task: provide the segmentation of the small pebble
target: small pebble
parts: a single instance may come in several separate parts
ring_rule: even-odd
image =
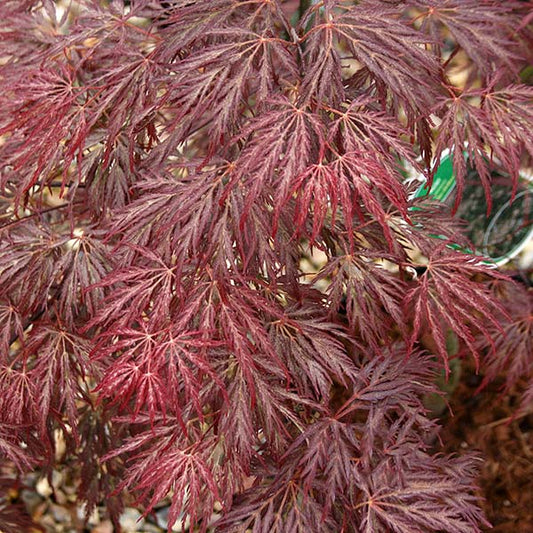
[[[92,527],[99,525],[101,520],[100,517],[100,513],[98,507],[93,509],[93,510],[87,521],[87,526]],[[77,517],[80,522],[82,522],[85,520],[86,510],[86,506],[84,502],[77,507]]]
[[[36,488],[37,493],[41,496],[45,498],[49,496],[53,493],[53,490],[46,476],[37,481],[35,488]]]
[[[136,509],[132,508],[126,508],[121,516],[119,520],[120,524],[124,531],[124,533],[133,533],[141,530],[145,522],[145,518],[142,518],[142,514]]]
[[[163,530],[167,530],[168,524],[168,519],[169,509],[170,508],[166,507],[161,509],[156,512],[157,523]],[[182,516],[180,516],[176,523],[172,526],[171,530],[172,532],[181,533],[189,530],[190,522],[188,516],[184,525],[186,527],[182,527]]]
[[[143,530],[139,533],[163,533],[164,530],[156,525],[148,522],[143,526]]]
[[[50,506],[50,510],[55,521],[59,523],[71,523],[72,517],[68,509],[60,505],[52,504]]]
[[[64,483],[65,479],[64,473],[60,471],[56,470],[55,469],[52,473],[52,487],[55,489],[61,488]]]
[[[66,443],[63,431],[58,429],[57,428],[54,432],[55,457],[57,463],[60,463],[66,453]]]
[[[113,525],[111,521],[109,520],[105,520],[95,527],[91,529],[91,533],[113,533]]]
[[[67,496],[62,490],[56,488],[55,493],[55,500],[58,504],[63,505],[65,505],[69,500]]]
[[[32,491],[26,490],[22,490],[21,497],[25,504],[30,514],[33,514],[36,508],[41,504],[42,500],[40,496],[36,493]]]

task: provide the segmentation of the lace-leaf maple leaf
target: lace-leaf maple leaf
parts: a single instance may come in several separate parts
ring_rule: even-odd
[[[168,62],[176,58],[179,52],[188,48],[198,41],[202,41],[203,36],[214,28],[224,26],[235,12],[232,8],[236,5],[234,1],[228,0],[200,0],[193,4],[183,0],[177,0],[166,6],[167,10],[164,19],[159,12],[161,19],[155,22],[161,27],[163,38],[157,57],[162,61]]]
[[[56,268],[64,272],[57,298],[57,305],[66,324],[72,326],[76,318],[81,317],[86,320],[96,315],[104,296],[104,289],[95,287],[109,273],[113,266],[113,261],[111,252],[97,236],[80,232],[66,243],[68,250],[58,262]]]
[[[17,430],[17,426],[2,423],[0,427],[0,456],[11,461],[20,470],[29,470],[36,464],[35,450],[29,450],[20,445],[24,440]]]
[[[93,129],[87,139],[88,152],[79,164],[79,174],[83,176],[82,191],[83,198],[91,212],[98,218],[105,218],[109,213],[110,209],[117,210],[129,203],[131,199],[131,194],[135,180],[130,170],[131,158],[130,148],[123,133],[117,136],[111,148],[106,148],[105,142],[106,136],[105,130],[99,129]],[[74,184],[70,184],[68,196],[80,195],[80,189]],[[138,157],[139,148],[134,157]],[[107,165],[103,164],[107,157]]]
[[[249,476],[253,462],[261,461],[262,450],[267,449],[269,454],[281,456],[291,439],[291,429],[302,426],[301,412],[322,409],[318,403],[299,396],[277,378],[262,372],[257,371],[252,374],[253,396],[249,393],[251,376],[245,376],[241,368],[231,365],[228,371],[227,382],[228,400],[220,405],[220,416],[217,424],[220,434],[224,435],[224,449],[233,468],[247,476]]]
[[[23,204],[23,197],[36,183],[49,184],[58,174],[57,169],[62,167],[62,183],[67,184],[70,179],[66,175],[67,170],[76,157],[80,158],[90,129],[90,119],[84,106],[84,88],[76,85],[76,72],[59,63],[55,69],[50,68],[29,74],[19,81],[13,88],[14,95],[1,104],[9,107],[14,118],[0,129],[0,135],[9,134],[0,159],[4,165],[11,166],[16,170],[24,169],[20,176],[17,192],[17,201]]]
[[[369,216],[378,221],[389,243],[393,240],[387,223],[386,202],[391,202],[407,219],[407,200],[404,190],[398,186],[398,176],[390,171],[381,161],[369,153],[359,152],[348,152],[343,154],[335,154],[329,163],[318,162],[309,167],[294,178],[282,205],[284,205],[296,194],[295,219],[296,230],[299,234],[304,228],[311,212],[313,217],[312,228],[309,237],[313,241],[322,230],[327,217],[331,217],[330,225],[334,227],[338,208],[342,211],[342,219],[350,235],[354,228],[354,219],[359,218],[362,222],[366,218],[360,204],[364,205]]]
[[[176,266],[164,259],[157,253],[151,250],[132,245],[131,249],[137,254],[135,263],[122,269],[112,270],[100,281],[90,286],[88,290],[92,291],[111,288],[95,315],[85,328],[86,330],[97,324],[129,325],[136,321],[142,322],[143,314],[151,316],[152,320],[166,323],[170,314],[180,283],[177,277]]]
[[[186,179],[178,180],[168,172],[144,180],[136,184],[136,189],[142,197],[129,203],[112,229],[113,233],[122,234],[125,241],[144,247],[150,242],[155,242],[162,247],[168,241],[174,250],[181,250],[185,253],[199,249],[201,236],[210,229],[210,219],[209,214],[215,210],[218,197],[216,193],[218,188],[217,177],[223,177],[223,170],[218,168],[213,171],[189,175]],[[181,238],[185,227],[189,237]],[[198,211],[192,212],[191,205],[196,207]],[[187,223],[191,220],[190,227]]]
[[[361,429],[355,425],[341,422],[331,417],[323,417],[315,423],[309,426],[291,444],[285,455],[285,459],[300,473],[303,491],[306,496],[312,491],[320,491],[325,497],[324,514],[328,513],[334,504],[343,505],[348,503],[344,496],[352,485],[360,483],[358,468],[361,452],[359,438]]]
[[[259,444],[259,437],[256,428],[256,414],[252,408],[249,390],[249,378],[243,376],[241,369],[237,368],[232,372],[227,388],[229,401],[220,407],[219,426],[225,437],[225,450],[234,452],[230,460],[233,464],[238,465],[240,471],[249,474],[251,461]]]
[[[416,166],[416,158],[409,144],[402,139],[409,133],[394,116],[380,109],[376,100],[372,97],[363,95],[343,104],[337,108],[328,107],[327,111],[333,115],[333,121],[329,127],[328,138],[329,142],[336,145],[338,149],[346,152],[369,153],[378,155],[383,163],[390,172],[398,171],[398,158],[409,164]]]
[[[35,425],[43,421],[42,413],[39,412],[39,405],[38,391],[32,381],[33,376],[24,365],[19,365],[16,359],[8,366],[0,366],[0,411],[2,424],[10,424],[14,426]]]
[[[204,378],[208,379],[217,385],[225,396],[224,384],[213,368],[209,360],[208,350],[223,343],[207,339],[205,332],[195,331],[180,331],[170,325],[160,330],[157,324],[141,322],[139,328],[123,327],[116,328],[101,337],[100,345],[94,350],[94,356],[106,366],[106,374],[94,390],[99,396],[100,401],[107,399],[111,400],[111,405],[116,404],[123,410],[127,408],[132,412],[132,422],[142,412],[148,411],[152,425],[158,413],[171,413],[184,423],[181,412],[186,408],[193,407],[199,418],[203,419],[201,396],[205,387]]]
[[[301,98],[303,99],[337,103],[343,100],[345,90],[342,77],[342,58],[335,45],[335,35],[331,28],[319,28],[318,31],[310,32],[302,37],[305,46],[303,59],[306,66],[305,75],[301,83]],[[304,18],[301,22],[301,28],[305,27]]]
[[[396,11],[379,2],[365,2],[355,6],[347,6],[335,1],[312,7],[306,16],[302,17],[301,24],[304,28],[312,16],[315,20],[313,26],[301,39],[304,46],[309,37],[318,32],[322,37],[324,59],[309,65],[306,73],[307,79],[320,73],[320,70],[334,41],[338,41],[341,48],[345,47],[349,54],[368,70],[370,76],[379,80],[398,101],[417,112],[425,105],[430,105],[436,93],[434,87],[425,81],[438,77],[438,64],[429,52],[424,49],[424,45],[428,44],[427,38],[398,19]],[[315,48],[318,44],[318,40],[315,36],[312,41]],[[319,15],[319,9],[324,13]],[[316,57],[316,51],[312,57]]]
[[[364,255],[355,254],[340,255],[330,260],[322,269],[314,279],[313,284],[326,279],[331,281],[327,290],[329,307],[332,313],[336,313],[343,307],[346,313],[351,330],[356,332],[375,349],[379,349],[379,345],[386,336],[386,332],[395,324],[401,328],[405,325],[402,310],[402,301],[404,290],[402,282]],[[369,321],[367,316],[373,316],[376,320]]]
[[[248,209],[243,191],[235,189],[228,193],[224,188],[224,182],[230,178],[226,166],[222,165],[211,171],[194,173],[179,181],[174,178],[154,179],[143,182],[139,187],[146,199],[141,202],[132,202],[124,212],[120,225],[116,225],[112,232],[121,233],[124,240],[138,245],[156,247],[164,255],[173,255],[177,273],[183,273],[191,269],[203,270],[208,263],[217,276],[226,276],[230,270],[245,270],[249,276],[266,265],[272,265],[277,259],[271,245],[269,220],[258,206],[252,205]],[[246,223],[240,223],[246,211]],[[206,234],[213,236],[208,240],[204,238]],[[160,215],[169,212],[167,216]]]
[[[90,402],[89,395],[89,386],[86,381],[86,377],[96,375],[96,369],[89,357],[89,342],[84,338],[54,324],[41,323],[35,326],[29,334],[20,357],[29,368],[28,372],[31,380],[35,383],[35,393],[40,394],[40,400],[36,404],[41,417],[41,425],[40,430],[44,434],[48,416],[66,416],[76,440],[79,436],[77,429],[78,410],[77,401]]]
[[[213,31],[220,31],[222,35],[224,30],[229,27],[259,31],[273,27],[274,23],[285,29],[289,27],[279,3],[277,0],[266,2],[262,0],[202,0],[192,3],[185,0],[176,0],[169,6],[165,17],[155,23],[161,28],[162,39],[157,51],[158,60],[168,63],[185,54],[195,47],[199,49],[212,39],[206,39],[207,35],[212,35]]]
[[[510,1],[502,3],[481,3],[475,0],[447,0],[443,2],[436,0],[416,0],[408,3],[415,6],[421,11],[417,18],[422,19],[421,30],[428,32],[436,43],[444,42],[443,28],[447,29],[455,41],[465,52],[483,74],[492,74],[495,62],[515,72],[523,57],[516,32],[520,19],[516,9],[523,9],[519,2]],[[442,54],[440,44],[438,50]]]
[[[492,277],[496,279],[505,279],[504,275],[488,268],[481,259],[447,248],[445,243],[435,247],[429,258],[423,274],[415,280],[414,286],[405,293],[405,305],[413,314],[413,330],[410,337],[410,344],[412,348],[423,328],[429,328],[437,347],[438,354],[442,359],[447,372],[449,371],[446,344],[446,332],[448,327],[466,344],[479,364],[480,353],[475,341],[475,335],[479,332],[487,341],[494,352],[494,342],[490,328],[494,328],[503,333],[498,314],[506,314],[504,308],[490,292],[487,286],[481,282],[473,282],[472,277],[476,275]]]
[[[505,390],[510,390],[520,379],[533,377],[533,362],[530,357],[533,352],[533,288],[527,289],[506,281],[500,282],[496,281],[493,285],[493,293],[498,295],[500,301],[508,313],[508,317],[502,317],[501,326],[503,333],[493,325],[489,324],[489,331],[494,342],[494,350],[485,338],[479,338],[476,345],[480,351],[488,350],[487,356],[483,359],[485,364],[484,370],[485,374],[483,385],[493,380],[503,372],[505,376]]]
[[[213,271],[220,277],[227,276],[230,271],[240,272],[248,278],[256,277],[274,280],[278,278],[281,264],[286,264],[287,250],[284,244],[291,239],[291,221],[287,213],[281,213],[273,222],[271,216],[265,216],[265,206],[270,205],[272,196],[263,193],[251,204],[247,189],[239,187],[234,187],[226,198],[218,220],[213,229],[213,241],[207,249],[206,257],[212,257]],[[276,227],[276,234],[272,236],[272,225]]]
[[[22,314],[30,314],[41,308],[46,306],[50,290],[60,273],[56,269],[57,262],[63,254],[62,246],[66,240],[53,232],[50,227],[44,224],[37,224],[32,218],[28,218],[9,231],[4,230],[0,235],[0,294],[11,301]],[[28,286],[32,286],[32,291],[27,290]]]
[[[475,471],[471,461],[467,458],[431,457],[422,452],[412,451],[409,463],[402,472],[401,476],[394,475],[394,468],[389,459],[385,459],[375,467],[366,484],[362,487],[364,500],[357,506],[356,514],[360,517],[360,530],[366,533],[393,531],[397,533],[422,533],[428,530],[437,531],[444,530],[451,533],[482,532],[478,524],[483,522],[481,511],[474,506],[475,498],[472,494]]]
[[[183,528],[187,516],[192,527],[201,522],[200,531],[206,532],[214,503],[218,498],[218,490],[214,478],[211,464],[212,460],[210,448],[203,452],[201,445],[194,445],[182,450],[170,448],[163,451],[152,464],[151,469],[144,465],[143,471],[136,484],[134,489],[142,491],[141,499],[147,499],[148,493],[152,493],[146,510],[150,510],[172,490],[173,496],[168,517],[169,527],[180,521]]]
[[[158,101],[157,89],[161,67],[157,65],[152,56],[134,48],[131,42],[120,44],[123,61],[119,66],[111,65],[106,70],[101,65],[106,65],[105,58],[99,58],[97,54],[93,54],[92,60],[99,74],[89,81],[99,89],[93,97],[95,110],[93,114],[98,118],[105,113],[107,120],[106,127],[105,150],[101,168],[104,171],[110,163],[115,143],[122,132],[122,142],[126,143],[128,151],[130,167],[133,167],[134,149],[138,137],[141,132],[145,134],[143,141],[146,145],[152,144],[157,138],[154,122],[155,116],[162,104]]]
[[[316,310],[301,308],[288,309],[284,316],[271,322],[268,326],[274,349],[279,353],[296,385],[301,396],[310,397],[312,392],[317,399],[329,399],[333,379],[346,385],[356,377],[356,368],[340,339],[345,339],[345,333],[338,325],[328,321],[324,317],[316,316]]]
[[[410,416],[422,409],[420,397],[436,391],[433,381],[435,374],[435,365],[428,356],[416,351],[410,353],[405,345],[394,345],[387,352],[364,363],[359,372],[358,377],[351,391],[351,395],[337,408],[334,417],[339,420],[357,411],[369,411],[369,417],[365,433],[372,441],[376,429],[375,424],[371,423],[371,418],[378,412],[382,418],[390,410]],[[379,409],[374,409],[376,402],[379,402]],[[410,376],[409,380],[405,379],[406,375]]]
[[[8,301],[6,302],[0,302],[0,365],[3,364],[7,360],[10,346],[12,343],[15,336],[22,338],[24,328],[23,323],[23,318],[16,308]]]
[[[284,78],[293,79],[297,76],[297,67],[292,49],[294,44],[273,36],[272,30],[266,29],[259,33],[239,27],[208,31],[205,37],[214,39],[214,44],[200,48],[172,67],[169,77],[168,89],[169,93],[167,105],[178,110],[174,119],[177,123],[185,121],[191,127],[196,127],[199,122],[208,122],[207,128],[214,142],[218,142],[221,136],[238,130],[243,121],[242,110],[249,98],[253,96],[260,105],[277,92],[277,86]]]
[[[315,532],[331,532],[336,531],[335,523],[331,518],[323,516],[322,507],[314,498],[312,494],[306,494],[299,479],[280,479],[281,475],[275,481],[261,485],[257,485],[241,494],[231,510],[216,525],[217,530],[226,533],[237,533],[250,528],[258,532],[284,533],[288,531],[296,533]]]
[[[152,363],[151,358],[156,349],[156,342],[148,332],[144,331],[130,330],[126,328],[116,331],[123,336],[119,342],[111,347],[113,352],[124,349],[117,361],[110,365],[103,380],[94,391],[99,394],[100,400],[111,398],[110,405],[119,404],[119,408],[123,409],[130,404],[130,400],[134,400],[132,418],[133,422],[141,409],[146,409],[153,421],[156,413],[166,412],[167,398],[164,391],[164,384],[155,367],[157,363]],[[99,357],[107,352],[100,350]]]
[[[511,86],[500,90],[490,85],[487,89],[471,89],[464,91],[461,95],[442,100],[438,107],[443,112],[442,121],[439,126],[435,149],[436,165],[440,160],[441,155],[447,147],[453,151],[453,170],[457,185],[457,192],[454,210],[461,200],[469,164],[476,170],[486,194],[488,209],[492,206],[490,190],[491,171],[498,167],[510,174],[514,187],[518,183],[522,154],[524,149],[533,155],[533,145],[529,133],[533,125],[533,112],[531,108],[533,89],[525,86]],[[475,98],[481,98],[480,106],[473,103]]]
[[[134,455],[129,457],[127,473],[120,487],[135,491],[138,495],[138,500],[146,505],[145,515],[159,502],[171,492],[172,496],[168,517],[168,530],[176,523],[183,527],[187,520],[193,528],[198,525],[200,531],[205,532],[210,521],[214,503],[219,498],[216,480],[216,439],[196,435],[194,443],[189,443],[176,435],[176,431],[181,432],[177,427],[172,431],[168,431],[168,426],[137,435],[120,448],[108,454],[104,459],[108,460],[113,457],[135,451]]]
[[[252,288],[241,280],[230,283],[222,278],[207,277],[214,275],[208,270],[208,276],[204,274],[202,283],[197,283],[194,292],[184,301],[176,320],[176,327],[184,327],[188,324],[195,324],[198,330],[208,332],[218,332],[217,340],[223,341],[245,377],[250,379],[250,394],[253,399],[253,374],[261,370],[285,380],[289,377],[281,359],[272,346],[265,324],[265,315],[276,316],[280,314],[278,307],[267,300],[260,289]]]
[[[497,88],[486,91],[483,95],[481,107],[487,115],[501,137],[498,139],[501,145],[509,149],[509,152],[497,153],[493,142],[488,143],[508,171],[514,177],[517,168],[520,164],[520,156],[525,149],[533,158],[533,142],[528,133],[533,124],[533,88],[525,85],[510,85],[504,88]]]
[[[286,98],[279,97],[272,100],[268,110],[258,115],[238,136],[247,141],[236,163],[235,183],[243,182],[250,185],[249,189],[250,203],[258,196],[260,190],[267,185],[276,186],[276,201],[284,200],[289,193],[293,178],[301,173],[312,162],[319,162],[320,151],[323,147],[325,135],[324,128],[321,118],[306,107],[295,105]]]

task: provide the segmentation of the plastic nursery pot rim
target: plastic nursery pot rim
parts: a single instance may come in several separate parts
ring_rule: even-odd
[[[498,198],[499,203],[495,202],[489,217],[485,216],[470,210],[464,211],[465,206],[464,202],[468,200],[468,187],[465,186],[461,205],[456,215],[468,222],[471,229],[475,222],[478,226],[476,232],[472,231],[476,238],[469,237],[476,248],[476,254],[485,258],[487,263],[494,266],[500,266],[506,263],[519,254],[533,237],[532,211],[533,197],[533,178],[522,170],[519,176],[519,188],[513,200],[511,200],[512,186],[491,183],[491,187],[499,187],[500,193],[505,198]],[[453,170],[453,151],[448,149],[443,152],[430,190],[422,183],[412,197],[418,198],[429,195],[441,202],[445,203],[453,197],[456,190],[456,182]],[[509,221],[516,223],[506,235],[504,246],[496,240],[496,245],[491,244],[491,238],[498,236],[498,228],[505,228]],[[502,179],[505,175],[504,169],[498,173],[498,161],[496,161],[496,168],[493,173]],[[411,173],[412,178],[417,181],[425,180],[424,176]],[[456,249],[471,253],[473,252],[457,245],[450,245]],[[514,212],[519,211],[522,205],[522,213],[513,219]],[[476,207],[483,207],[484,212],[486,204],[479,202]],[[477,184],[477,192],[482,191],[484,197],[484,190]],[[491,254],[491,247],[499,251]],[[470,173],[476,175],[475,168]]]

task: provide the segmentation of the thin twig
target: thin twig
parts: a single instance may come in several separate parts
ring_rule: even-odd
[[[38,212],[35,212],[22,218],[18,218],[0,226],[0,230],[10,227],[23,222],[28,219],[40,216],[52,211],[60,209],[66,207],[78,205],[84,202],[78,200],[77,202],[61,204],[61,205],[51,207]]]
[[[491,428],[496,427],[503,424],[510,423],[516,420],[519,420],[532,413],[526,411],[520,414],[513,415],[500,419],[497,420],[487,424],[480,426],[482,428]]]

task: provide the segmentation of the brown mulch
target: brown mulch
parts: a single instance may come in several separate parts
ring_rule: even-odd
[[[441,422],[443,426],[441,437],[446,453],[460,453],[464,450],[478,450],[484,459],[478,482],[480,486],[479,495],[484,499],[482,506],[489,521],[494,526],[486,529],[492,533],[533,533],[533,412],[519,418],[516,414],[525,384],[519,384],[506,394],[502,393],[501,388],[503,380],[495,382],[476,394],[483,377],[476,374],[473,362],[464,361],[461,381],[451,398],[450,405],[453,416],[449,414]]]

